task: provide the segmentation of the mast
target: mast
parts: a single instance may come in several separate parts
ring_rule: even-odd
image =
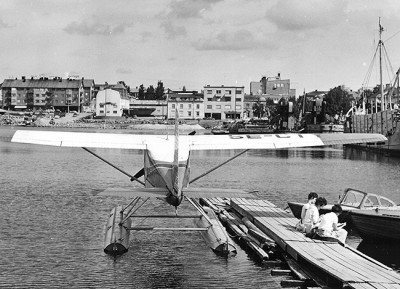
[[[383,43],[381,39],[381,35],[384,30],[380,22],[380,16],[379,19],[379,41],[378,45],[379,49],[379,59],[380,77],[380,85],[381,103],[381,111],[384,111],[386,108],[385,104],[385,100],[383,92],[383,88],[382,73],[382,47]],[[377,111],[377,106],[376,108],[376,113]]]

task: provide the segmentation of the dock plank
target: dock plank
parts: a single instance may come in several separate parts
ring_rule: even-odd
[[[297,231],[294,227],[298,220],[278,207],[268,202],[256,200],[231,199],[231,207],[241,215],[248,218],[252,222],[262,231],[270,237],[286,252],[297,261],[305,262],[310,265],[314,266],[332,278],[351,288],[362,289],[360,288],[371,289],[400,288],[400,274],[371,259],[371,258],[355,252],[355,249],[351,249],[336,242],[330,242],[308,238],[302,233]]]

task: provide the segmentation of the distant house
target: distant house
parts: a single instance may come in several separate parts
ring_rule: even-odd
[[[204,111],[203,94],[199,93],[196,91],[169,91],[167,94],[168,103],[167,114],[168,112],[167,118],[175,118],[176,108],[178,109],[179,117],[183,119],[200,119],[204,118]]]
[[[99,91],[96,96],[96,102],[95,109],[97,117],[120,117],[129,112],[129,99],[125,97],[125,98],[121,97],[119,92],[109,88]]]
[[[266,106],[266,99],[264,96],[256,95],[251,95],[245,94],[244,99],[244,105],[243,118],[252,118],[254,117],[254,113],[253,106],[258,103],[262,104],[262,105]]]
[[[153,116],[154,117],[166,118],[167,116],[167,101],[165,100],[140,100],[132,98],[130,100],[130,113],[132,116],[145,117]]]
[[[281,98],[287,99],[288,97],[296,96],[296,89],[291,89],[290,84],[290,79],[281,79],[280,73],[277,74],[279,75],[271,77],[267,77],[263,76],[259,82],[250,82],[250,95],[259,95],[264,97],[267,99],[271,99],[276,105]]]

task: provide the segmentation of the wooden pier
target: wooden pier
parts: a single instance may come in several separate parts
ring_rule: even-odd
[[[333,242],[317,240],[306,237],[303,233],[299,232],[294,229],[295,225],[298,220],[291,215],[266,200],[246,199],[230,199],[230,208],[242,216],[247,218],[263,232],[275,241],[281,248],[285,252],[293,258],[300,266],[318,285],[339,288],[373,289],[374,288],[384,289],[391,288],[400,288],[400,274],[381,263],[348,246]]]

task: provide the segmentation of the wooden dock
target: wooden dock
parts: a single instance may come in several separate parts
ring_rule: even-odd
[[[294,229],[295,225],[298,220],[291,215],[266,200],[246,199],[231,199],[230,204],[232,209],[244,217],[246,217],[280,246],[282,250],[292,257],[311,278],[319,285],[339,288],[374,289],[400,288],[400,275],[392,269],[377,261],[348,246],[337,243],[312,239],[299,232]]]

